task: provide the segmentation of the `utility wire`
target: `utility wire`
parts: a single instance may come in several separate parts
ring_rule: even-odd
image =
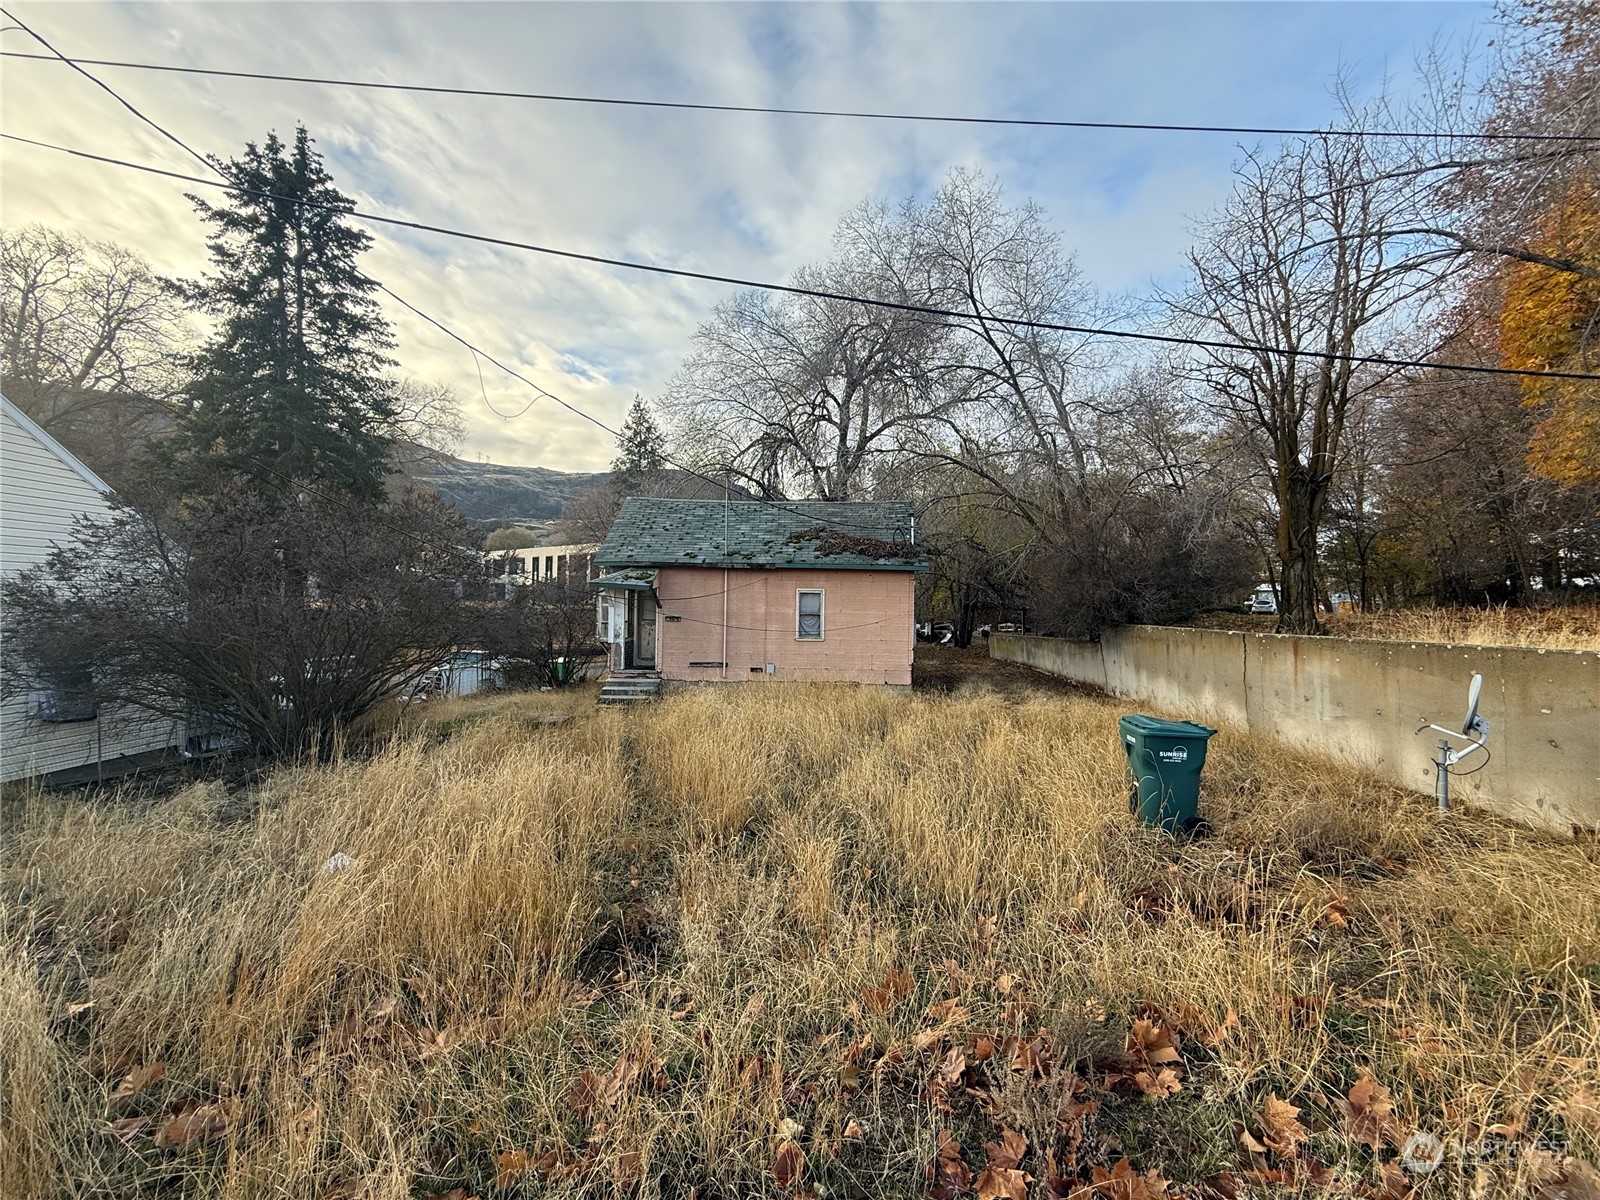
[[[58,58],[110,95],[122,106],[166,139],[181,148],[224,180],[229,187],[240,187],[221,167],[144,113],[114,90],[55,49],[46,39],[22,22],[6,9],[0,6],[0,13],[49,49]],[[357,511],[357,507],[351,499],[341,494],[319,491],[310,481],[293,478],[258,457],[252,461],[254,466],[290,485],[302,488],[311,494],[352,511]],[[464,553],[465,547],[443,546],[380,517],[379,523],[404,537],[412,543],[448,557]]]
[[[145,114],[124,97],[84,68],[79,62],[63,54],[39,33],[18,18],[8,9],[0,7],[0,13],[51,52],[47,55],[25,55],[25,57],[48,61],[58,61],[68,66],[110,96],[120,105],[163,137],[188,153],[198,161],[231,183],[231,179],[212,161]],[[5,51],[0,54],[22,56],[17,52]]]
[[[214,160],[202,154],[133,105],[104,83],[57,51],[40,35],[22,23],[4,8],[0,8],[0,13],[17,23],[17,27],[24,31],[51,50],[55,57],[66,63],[110,95],[136,117],[210,169],[224,181],[222,185],[214,185],[208,180],[193,180],[195,182],[282,199],[241,184],[231,176]],[[542,395],[620,439],[621,434],[586,412],[545,389],[480,349],[438,320],[404,299],[385,285],[370,280],[384,293],[420,318],[428,322],[468,348],[472,352],[476,366],[480,356],[527,385],[536,392],[535,400]],[[464,547],[445,546],[442,550],[439,545],[380,516],[378,522],[416,545],[441,553],[447,560],[463,553],[473,554],[482,564],[485,556],[482,552],[467,551]],[[257,458],[254,465],[290,485],[299,487],[324,500],[333,502],[350,511],[357,511],[357,507],[351,499],[340,494],[320,492],[308,481],[294,479]],[[806,519],[814,519],[836,528],[854,528],[869,529],[876,533],[884,532],[881,526],[870,526],[802,513],[770,500],[760,501]],[[680,466],[663,454],[663,460],[714,486],[726,487],[726,481],[719,482],[691,468]],[[850,626],[845,628],[862,628],[883,624],[889,617],[860,626]],[[492,413],[509,420],[489,403],[485,390],[484,401]],[[731,557],[731,546],[724,545],[724,557]],[[531,401],[517,415],[525,414],[533,405]],[[570,595],[574,590],[562,584],[562,590]],[[328,208],[296,200],[308,207]],[[724,620],[724,629],[745,629],[739,626],[727,626]],[[478,371],[481,387],[482,377],[480,364]],[[589,589],[585,588],[581,594],[587,595]],[[700,624],[716,624],[700,620]]]
[[[186,75],[438,95],[448,95],[615,107],[721,113],[836,118],[897,122],[1012,127],[1276,136],[1323,136],[1392,139],[1440,139],[1515,142],[1600,143],[1597,136],[1480,132],[1459,132],[1208,125],[979,116],[779,107],[529,92],[285,74],[126,61],[82,58],[64,60],[71,64]],[[51,56],[4,50],[0,56],[49,61]]]
[[[49,49],[56,58],[70,66],[110,95],[137,118],[211,170],[224,182],[219,185],[210,180],[182,177],[206,186],[220,186],[273,199],[284,199],[242,184],[231,176],[213,159],[203,154],[133,105],[114,90],[65,56],[35,31],[21,22],[4,7],[0,7],[0,15],[17,22],[17,26]],[[472,343],[383,284],[369,279],[382,292],[411,312],[457,341],[473,354],[475,364],[480,356],[533,389],[538,397],[547,398],[619,439],[620,433],[594,416],[550,392]],[[866,530],[878,535],[884,532],[883,527],[804,513],[772,500],[758,497],[757,501],[777,507],[793,515],[836,528]],[[662,454],[668,464],[716,487],[727,489],[727,480],[719,481],[694,469],[674,462]],[[515,419],[529,412],[534,401],[530,401],[521,411],[510,416],[500,413],[488,400],[485,392],[484,401],[489,410],[503,420]],[[329,209],[297,198],[296,203],[309,207]],[[274,474],[282,475],[258,460],[258,464]],[[732,549],[725,547],[725,556]]]
[[[402,306],[495,367],[533,389],[539,397],[546,398],[620,440],[620,432],[588,412],[546,389],[435,318],[421,310],[380,283],[378,288]],[[748,502],[756,502],[773,507],[797,517],[841,529],[855,529],[880,534],[886,530],[883,525],[848,521],[841,518],[822,516],[790,507],[785,502],[761,497],[752,497]],[[662,458],[668,465],[716,488],[727,488],[727,480],[719,480],[696,469],[676,461],[663,453]],[[521,411],[526,414],[532,402]]]
[[[359,220],[571,260],[646,273],[843,302],[959,321],[981,320],[1008,327],[1228,351],[1267,354],[1284,358],[1501,376],[1600,381],[1600,373],[1545,371],[1289,348],[1260,343],[1234,342],[1120,329],[1085,326],[969,312],[698,271],[593,254],[375,214],[352,208],[336,211]],[[104,164],[112,165],[209,187],[229,187],[233,185],[2,132],[0,138]],[[333,208],[304,202],[311,207]]]

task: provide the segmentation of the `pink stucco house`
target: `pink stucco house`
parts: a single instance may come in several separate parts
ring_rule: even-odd
[[[610,672],[601,699],[623,700],[656,694],[663,682],[830,680],[909,687],[914,641],[915,574],[927,568],[910,502],[843,502],[678,500],[629,497],[593,560],[604,573],[588,585],[597,592],[597,635],[608,648]]]

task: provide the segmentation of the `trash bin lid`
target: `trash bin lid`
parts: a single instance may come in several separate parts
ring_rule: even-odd
[[[1163,719],[1140,714],[1122,716],[1118,722],[1124,734],[1131,733],[1181,738],[1208,739],[1218,731],[1192,721],[1179,721]]]

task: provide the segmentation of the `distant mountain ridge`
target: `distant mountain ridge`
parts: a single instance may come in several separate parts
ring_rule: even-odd
[[[410,471],[413,480],[436,489],[443,500],[469,520],[480,522],[546,522],[558,518],[572,495],[608,480],[610,473],[573,473],[544,468],[475,462],[435,453]]]
[[[464,460],[415,442],[401,441],[396,448],[396,469],[401,478],[436,489],[446,502],[469,520],[480,523],[550,522],[560,517],[570,497],[610,478],[610,472],[583,473]],[[46,399],[33,396],[26,386],[7,379],[6,396],[114,488],[125,487],[136,475],[140,463],[159,442],[172,435],[175,411],[166,404],[130,393],[81,392],[66,397],[74,402],[65,414],[53,412]]]

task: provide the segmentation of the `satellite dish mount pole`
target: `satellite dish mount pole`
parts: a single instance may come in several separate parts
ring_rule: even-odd
[[[1485,744],[1490,731],[1490,722],[1477,712],[1483,684],[1482,675],[1474,672],[1470,683],[1466,718],[1459,730],[1445,728],[1426,721],[1416,729],[1416,734],[1429,729],[1444,735],[1438,743],[1438,757],[1434,760],[1435,772],[1435,791],[1440,816],[1450,812],[1449,780],[1452,768],[1475,752],[1483,751],[1487,763],[1488,750]],[[1452,748],[1450,738],[1467,739],[1467,744],[1459,750]]]
[[[1450,776],[1449,768],[1452,749],[1448,740],[1441,738],[1438,744],[1438,756],[1435,760],[1436,773],[1435,784],[1435,792],[1440,815],[1447,814],[1450,810],[1449,782]]]

